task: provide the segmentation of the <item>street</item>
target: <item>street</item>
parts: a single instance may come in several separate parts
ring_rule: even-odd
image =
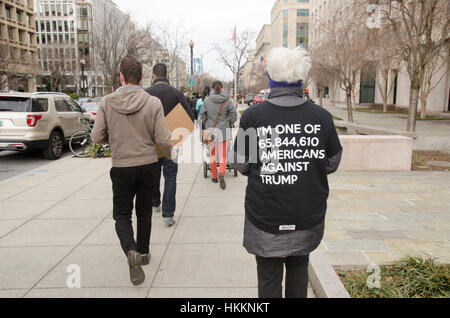
[[[0,153],[0,182],[45,165],[52,162],[43,158],[41,151],[27,152],[15,152],[5,151]],[[65,148],[62,158],[66,157],[71,155],[69,148]]]

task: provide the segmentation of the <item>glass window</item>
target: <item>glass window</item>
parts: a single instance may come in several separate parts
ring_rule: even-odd
[[[48,99],[42,99],[44,98],[39,99],[36,98],[32,99],[32,112],[48,112]]]
[[[70,111],[75,112],[81,112],[81,107],[74,101],[70,98],[65,98],[65,102],[67,103],[67,107],[70,108]]]
[[[55,98],[55,107],[57,112],[70,112],[72,111],[66,103],[64,99],[62,98]]]
[[[309,16],[309,9],[298,9],[297,12],[297,16]]]
[[[309,24],[307,23],[298,23],[297,26],[297,46],[302,46],[307,49],[308,47],[308,40]]]
[[[0,97],[0,111],[15,112],[29,112],[30,100],[29,98],[12,97]]]

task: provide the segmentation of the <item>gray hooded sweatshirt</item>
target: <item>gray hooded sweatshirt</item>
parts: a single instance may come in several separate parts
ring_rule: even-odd
[[[214,136],[214,141],[221,142],[227,140],[232,140],[232,136],[231,131],[227,131],[237,120],[237,112],[236,108],[232,102],[229,98],[229,93],[224,91],[219,94],[212,92],[210,96],[205,99],[203,106],[200,113],[199,119],[205,123],[205,128],[211,130]],[[225,103],[225,107],[224,107],[217,125],[215,129],[212,129],[214,123],[219,113],[222,103]]]
[[[138,86],[125,86],[120,88],[114,93],[103,98],[100,104],[94,128],[91,137],[94,143],[102,143],[109,142],[112,153],[112,165],[117,168],[143,166],[154,163],[158,161],[158,154],[157,149],[159,148],[163,156],[169,158],[171,154],[172,147],[171,134],[164,116],[163,107],[159,99],[151,96],[145,92],[145,90]]]

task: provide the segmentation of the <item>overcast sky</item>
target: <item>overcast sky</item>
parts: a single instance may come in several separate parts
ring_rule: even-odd
[[[164,25],[169,21],[185,26],[189,36],[186,40],[187,44],[191,38],[195,42],[194,57],[199,57],[203,55],[205,71],[221,79],[232,79],[232,74],[218,60],[218,55],[212,50],[213,44],[231,40],[235,24],[238,31],[249,29],[258,34],[264,24],[270,23],[270,12],[276,0],[150,0],[114,0],[121,10],[131,15],[132,20],[137,24],[142,26],[149,22],[153,24]],[[186,61],[188,67],[191,61]],[[188,56],[188,50],[185,55]]]

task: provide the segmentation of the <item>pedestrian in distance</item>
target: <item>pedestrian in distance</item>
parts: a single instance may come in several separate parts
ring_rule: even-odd
[[[208,87],[206,87],[203,91],[201,98],[197,101],[196,110],[199,115],[200,115],[201,109],[203,105],[204,101],[210,94],[210,88]]]
[[[227,150],[228,145],[232,139],[231,128],[237,120],[237,112],[235,107],[229,97],[229,93],[223,90],[223,84],[219,81],[217,81],[212,84],[213,92],[204,101],[199,118],[205,125],[205,129],[209,130],[213,137],[213,141],[210,145],[210,164],[213,177],[212,179],[213,183],[220,183],[220,188],[225,191],[226,187],[225,177],[227,164]],[[217,171],[217,154],[219,157],[220,172]]]
[[[195,120],[198,120],[198,114],[196,110],[197,103],[199,99],[199,97],[198,93],[195,92],[190,100],[190,102],[191,110],[195,117]]]
[[[268,100],[246,110],[241,117],[240,126],[235,143],[235,165],[242,174],[248,177],[245,202],[244,246],[249,253],[256,256],[259,298],[282,298],[282,285],[284,272],[286,268],[285,293],[286,298],[306,298],[308,289],[308,267],[310,253],[316,249],[323,239],[329,190],[328,175],[335,172],[339,166],[343,150],[331,114],[324,109],[303,98],[301,89],[311,67],[311,59],[303,48],[290,49],[286,48],[274,48],[269,52],[267,66],[268,79],[271,90]]]
[[[142,64],[134,58],[124,58],[120,64],[120,79],[122,86],[115,92],[105,97],[101,100],[94,128],[92,134],[92,142],[100,144],[109,142],[112,152],[112,168],[110,173],[113,189],[113,215],[115,222],[115,228],[123,250],[127,257],[130,271],[130,279],[133,285],[137,286],[142,284],[145,280],[145,274],[141,265],[148,265],[151,257],[150,250],[150,241],[152,225],[152,200],[148,194],[153,192],[157,185],[158,169],[158,161],[157,146],[165,156],[170,156],[172,148],[171,134],[164,117],[163,107],[159,99],[149,96],[139,84],[142,79]],[[135,240],[132,222],[132,215],[134,200],[137,218],[137,240]]]
[[[176,197],[177,183],[178,165],[176,161],[176,154],[173,154],[172,159],[169,155],[159,159],[158,180],[157,186],[152,194],[153,206],[157,213],[161,212],[161,204],[162,206],[162,215],[166,226],[171,227],[176,223],[174,217],[176,210]],[[150,95],[159,98],[163,106],[165,117],[180,103],[194,124],[195,118],[188,101],[186,97],[182,92],[171,86],[168,76],[167,65],[160,63],[153,66],[153,85],[145,90]],[[163,172],[165,183],[164,193],[161,201],[160,181]]]

